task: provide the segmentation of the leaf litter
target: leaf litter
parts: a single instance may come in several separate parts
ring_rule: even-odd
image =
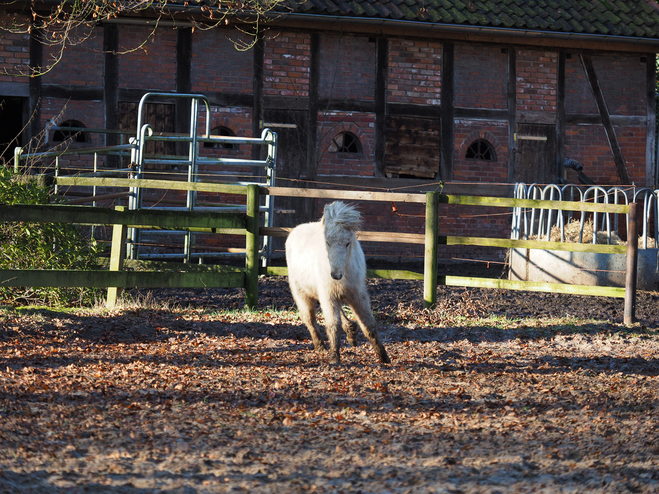
[[[424,311],[420,282],[369,279],[372,302],[393,365],[380,365],[363,336],[358,347],[343,349],[341,366],[326,365],[326,356],[314,352],[308,334],[298,320],[284,278],[261,279],[259,311],[242,311],[242,290],[158,291],[145,303],[109,311],[0,310],[0,492],[74,492],[427,493],[610,493],[659,491],[659,388],[658,293],[640,292],[637,307],[639,322],[629,327],[621,325],[621,300],[488,290],[440,288],[438,307]]]

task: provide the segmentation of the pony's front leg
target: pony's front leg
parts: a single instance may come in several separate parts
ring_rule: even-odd
[[[341,315],[342,312],[341,303],[328,297],[320,300],[321,307],[325,320],[325,325],[329,343],[329,359],[331,364],[338,364],[340,361],[340,332],[342,321]]]
[[[371,310],[368,294],[365,289],[359,291],[349,303],[360,327],[363,333],[371,344],[381,363],[391,363],[390,359],[382,343],[379,332],[377,328],[377,324]]]
[[[315,350],[320,352],[326,349],[325,345],[320,335],[316,315],[316,301],[317,300],[294,293],[294,298],[298,307],[300,319],[307,328],[311,336]]]
[[[349,319],[348,318],[343,310],[341,310],[342,327],[347,336],[348,341],[353,347],[357,347],[357,324]]]

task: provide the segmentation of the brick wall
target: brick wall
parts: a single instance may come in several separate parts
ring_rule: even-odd
[[[620,181],[607,138],[602,126],[596,125],[568,125],[566,129],[566,156],[580,161],[584,166],[583,172],[600,185],[619,185]],[[645,127],[638,127],[628,126],[615,128],[616,132],[632,181],[639,185],[645,185]],[[571,170],[566,170],[568,183],[579,183],[576,174]]]
[[[372,38],[329,34],[321,36],[319,96],[323,98],[336,98],[373,100],[375,91],[375,66],[376,58],[375,43]]]
[[[234,107],[211,107],[211,120],[210,124],[211,132],[218,127],[225,127],[231,129],[237,137],[261,137],[253,135],[252,128],[253,113],[251,109]],[[236,144],[233,149],[219,148],[212,148],[200,146],[200,156],[246,159],[251,159],[252,145]],[[247,167],[224,165],[200,166],[200,173],[222,173],[227,180],[245,180],[247,175],[251,175],[251,169]],[[206,112],[202,111],[200,115],[199,125],[200,133],[205,130],[206,120]]]
[[[454,162],[454,180],[470,182],[506,183],[508,174],[508,124],[504,122],[485,123],[481,121],[467,120],[456,120],[454,130],[455,143]],[[496,161],[482,161],[466,158],[466,154],[470,145],[480,139],[485,140],[491,144],[496,155]]]
[[[508,55],[500,47],[481,44],[456,44],[454,49],[455,105],[464,107],[496,109],[507,109]]]
[[[610,113],[614,115],[638,115],[645,116],[647,107],[646,98],[646,87],[645,82],[647,61],[641,62],[641,55],[623,55],[607,54],[593,56],[593,65],[602,89]]]
[[[239,51],[232,40],[248,42],[249,40],[234,30],[195,31],[192,35],[192,57],[191,72],[192,92],[198,92],[204,94],[208,92],[222,92],[244,94],[251,94],[253,90],[253,50]]]
[[[19,75],[28,73],[30,59],[29,50],[29,35],[17,33],[17,34],[2,31],[0,34],[0,82],[23,82],[27,83],[25,76]],[[3,25],[11,24],[12,21],[5,16],[0,16],[0,22]]]
[[[266,40],[264,48],[264,72],[263,91],[264,95],[309,97],[310,54],[310,34],[302,33],[291,33],[281,32]]]
[[[154,33],[150,27],[120,25],[118,37],[119,41],[119,88],[137,88],[146,90],[171,91],[176,90],[176,29],[161,29]]]
[[[102,101],[81,101],[52,98],[44,98],[41,103],[41,109],[42,125],[45,129],[53,124],[60,124],[68,120],[76,120],[80,122],[86,127],[92,129],[105,129],[104,107]],[[64,157],[60,161],[60,167],[76,171],[93,168],[93,157],[88,155]],[[100,134],[85,133],[85,143],[70,143],[67,148],[82,148],[104,146],[104,136]],[[49,143],[53,144],[52,140],[54,132],[50,129],[48,137]],[[103,167],[103,158],[99,157],[98,165]]]
[[[594,68],[605,98],[609,112],[613,115],[637,115],[644,116],[646,112],[646,91],[645,84],[639,82],[645,81],[646,65],[655,61],[643,62],[640,55],[625,55],[607,54],[592,56]],[[592,91],[578,54],[572,54],[566,61],[566,112],[571,113],[586,113],[599,114]]]
[[[557,52],[538,50],[522,49],[517,52],[516,64],[517,80],[516,86],[517,90],[517,111],[545,111],[556,112],[556,100],[557,70],[558,56]]]
[[[46,67],[57,62],[42,78],[42,84],[58,84],[74,86],[91,86],[102,87],[104,70],[103,35],[103,29],[95,29],[90,33],[80,32],[71,36],[82,36],[89,35],[88,39],[74,50],[69,49],[65,50],[59,61],[61,45],[44,46],[43,53],[43,62]]]
[[[318,119],[318,160],[317,175],[357,176],[372,177],[374,173],[375,116],[371,113],[345,112],[321,112]],[[350,132],[359,139],[363,152],[359,154],[330,152],[329,148],[334,138],[341,132]]]
[[[578,55],[573,54],[566,58],[565,105],[567,113],[579,113],[588,114],[586,113],[598,114],[597,107],[586,75]]]
[[[394,38],[389,40],[387,99],[390,102],[430,105],[440,105],[441,77],[441,60],[442,46],[440,42]]]

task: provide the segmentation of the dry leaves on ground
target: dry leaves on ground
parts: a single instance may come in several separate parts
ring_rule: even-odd
[[[434,312],[402,306],[395,310],[375,294],[374,306],[393,365],[378,365],[369,345],[343,349],[341,366],[327,366],[324,355],[315,353],[294,312],[286,308],[264,308],[256,313],[218,311],[233,295],[215,301],[216,306],[127,308],[114,312],[0,311],[0,492],[290,492],[454,493],[659,492],[658,398],[659,338],[656,329],[638,325],[628,328],[611,321],[554,317],[550,319],[483,317],[493,306],[487,299],[456,290]]]

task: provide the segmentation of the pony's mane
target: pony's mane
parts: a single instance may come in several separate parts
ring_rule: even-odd
[[[362,225],[362,218],[360,213],[355,207],[339,201],[336,201],[325,206],[322,221],[327,228],[331,229],[335,227],[341,227],[354,232],[359,230]]]

